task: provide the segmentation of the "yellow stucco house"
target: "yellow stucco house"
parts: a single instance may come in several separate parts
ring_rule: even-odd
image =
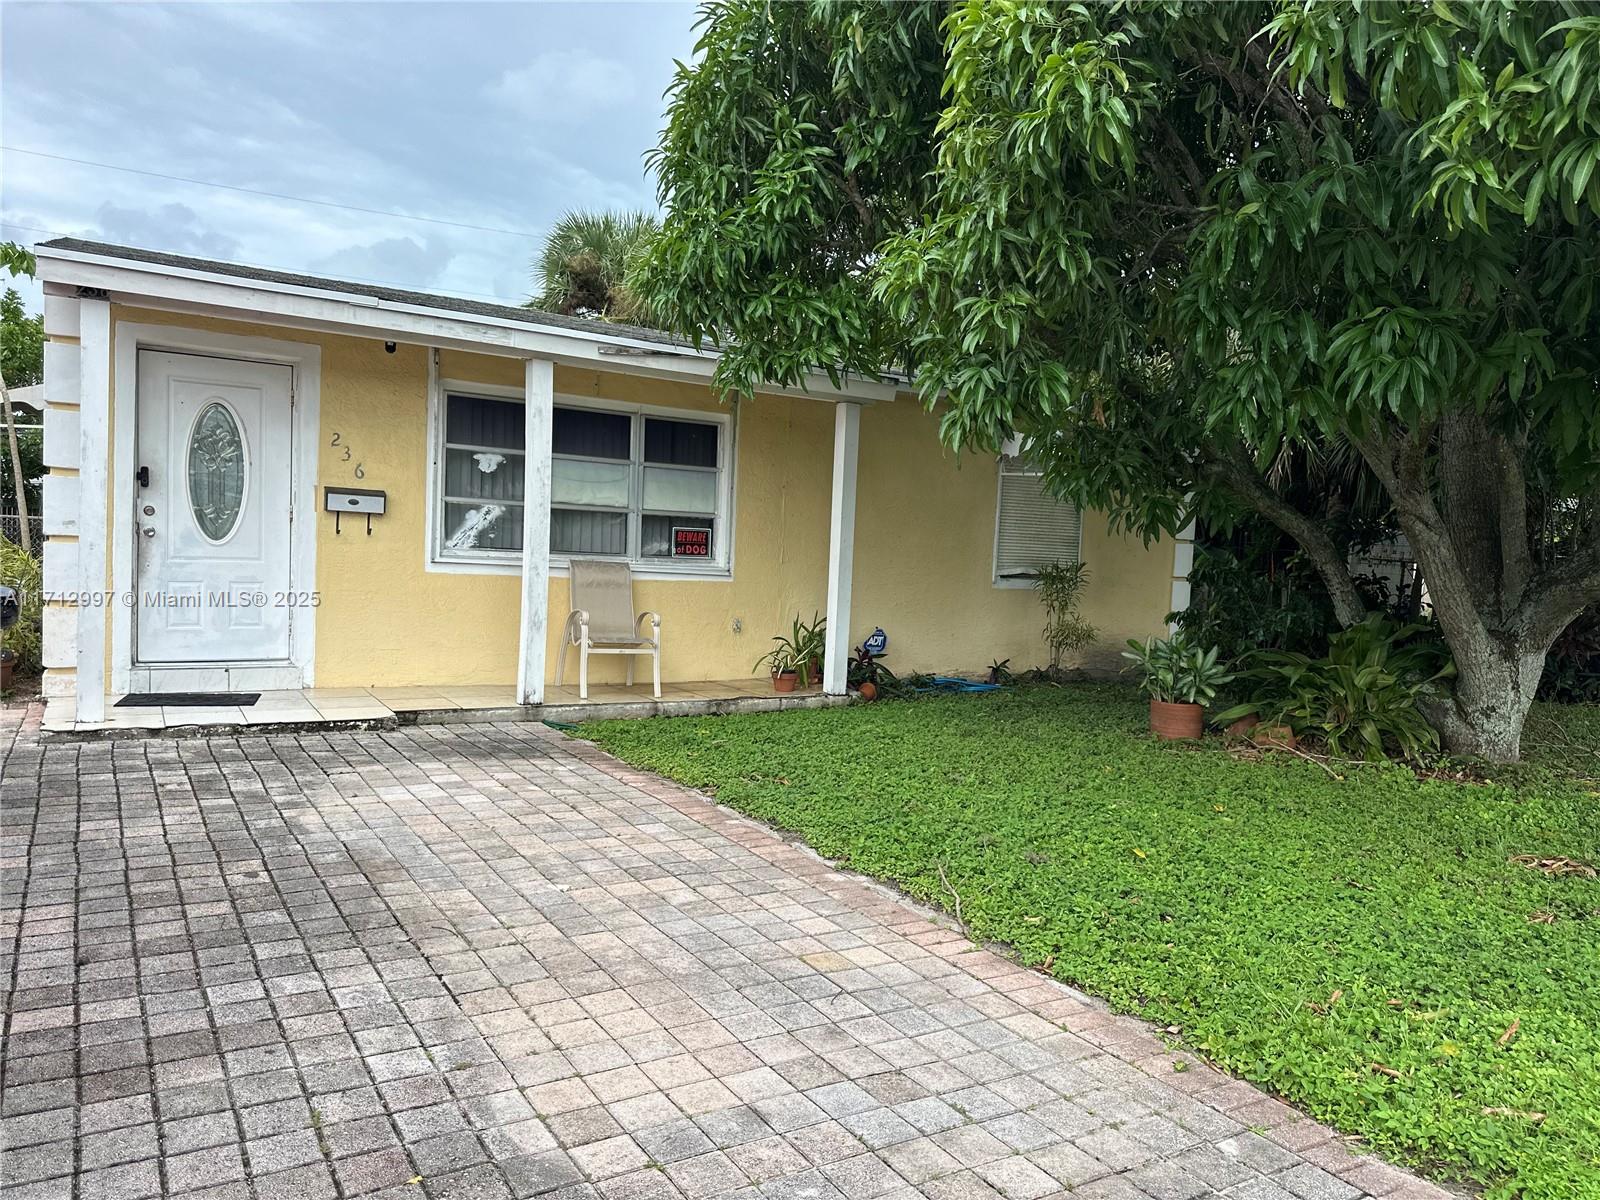
[[[1101,636],[1085,661],[1107,666],[1124,638],[1162,632],[1168,612],[1187,604],[1188,538],[1146,546],[1044,496],[1034,475],[1010,459],[947,452],[937,440],[937,422],[903,385],[853,379],[836,388],[819,372],[806,386],[724,405],[708,386],[717,356],[655,331],[63,238],[36,248],[46,295],[45,693],[91,725],[126,692],[501,687],[521,705],[545,704],[568,611],[568,562],[590,556],[628,561],[639,606],[662,614],[662,677],[670,683],[751,679],[753,662],[796,615],[828,617],[825,693],[844,694],[847,650],[882,626],[895,670],[974,672],[1007,657],[1019,668],[1044,660],[1041,610],[1027,575],[1037,562],[1082,559],[1091,571],[1084,612]],[[596,679],[622,678],[620,661],[595,666]]]

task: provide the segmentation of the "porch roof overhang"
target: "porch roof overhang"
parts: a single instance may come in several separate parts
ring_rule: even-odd
[[[710,384],[720,353],[656,330],[544,313],[518,307],[270,270],[70,238],[36,245],[40,276],[48,291],[85,290],[118,303],[279,326],[551,362],[612,372]],[[847,376],[838,387],[820,369],[806,378],[804,387],[764,387],[767,393],[857,403],[891,400],[909,385],[893,375],[881,381]]]

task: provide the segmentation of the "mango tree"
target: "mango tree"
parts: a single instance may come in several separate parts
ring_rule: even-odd
[[[1273,463],[1310,445],[1359,455],[1380,481],[1413,548],[1459,671],[1452,696],[1429,713],[1450,749],[1512,760],[1549,644],[1600,589],[1600,19],[1589,5],[1532,3],[1052,4],[994,0],[953,5],[723,0],[705,7],[698,59],[679,68],[654,165],[667,218],[635,282],[678,330],[722,344],[721,386],[747,393],[765,379],[793,385],[812,364],[868,376],[907,368],[951,446],[991,449],[1017,431],[1057,492],[1148,538],[1240,501],[1291,534],[1316,566],[1345,625],[1365,615],[1345,557],[1321,522],[1274,486]]]

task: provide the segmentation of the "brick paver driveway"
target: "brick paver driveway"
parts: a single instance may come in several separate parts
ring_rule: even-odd
[[[1374,1160],[1354,1157],[1322,1127],[1195,1062],[1182,1071],[1140,1022],[1115,1017],[703,799],[536,725],[40,745],[24,730],[4,762],[5,1200],[34,1196],[114,1200],[163,1194],[229,1197],[454,1196],[877,1198],[1041,1197],[1277,1200],[1444,1194]]]

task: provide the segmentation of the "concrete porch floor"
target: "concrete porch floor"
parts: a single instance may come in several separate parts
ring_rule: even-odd
[[[648,682],[628,687],[618,684],[591,684],[587,701],[579,698],[577,684],[548,685],[543,706],[518,705],[512,685],[431,685],[361,688],[315,688],[261,692],[254,705],[206,706],[114,707],[120,696],[108,695],[104,721],[78,721],[73,698],[48,700],[41,730],[48,736],[104,736],[150,734],[177,730],[214,732],[269,726],[301,728],[458,723],[472,721],[549,720],[574,721],[664,715],[672,716],[773,710],[847,703],[846,697],[826,696],[817,688],[776,695],[766,678],[664,683],[660,700],[654,699]]]

